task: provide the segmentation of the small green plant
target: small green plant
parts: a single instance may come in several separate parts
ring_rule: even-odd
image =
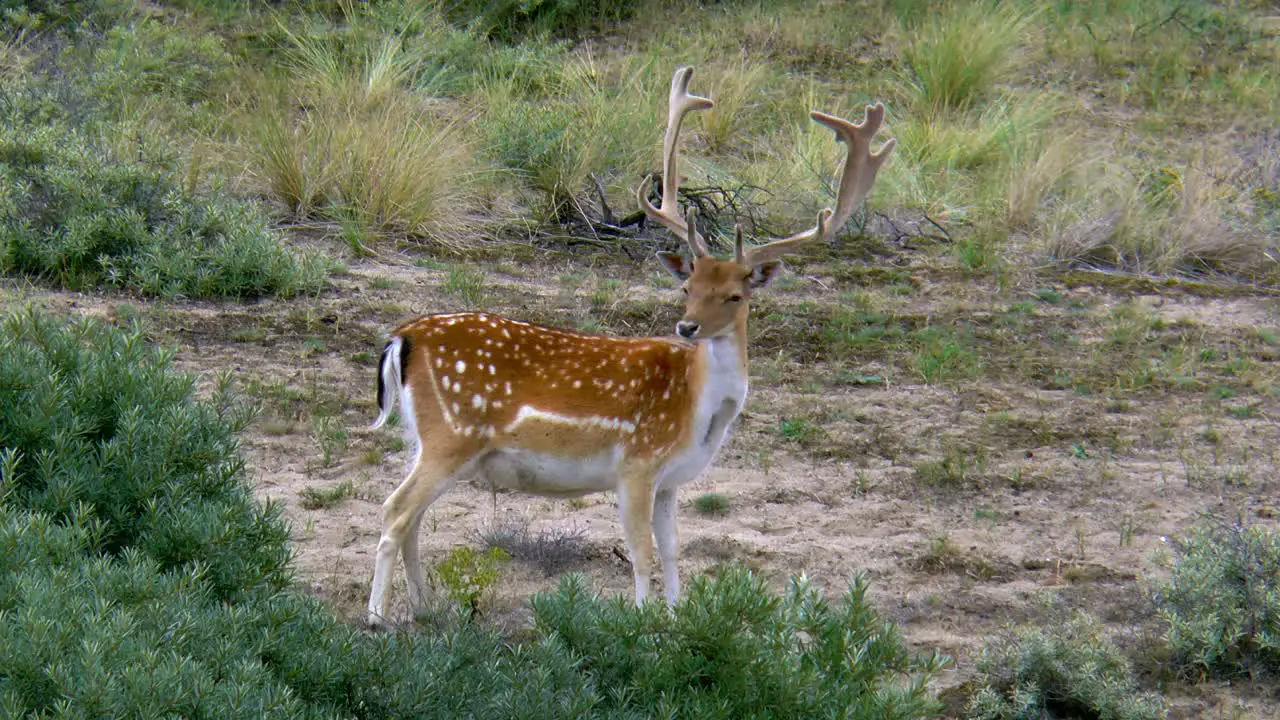
[[[1041,301],[1048,304],[1055,305],[1061,302],[1063,297],[1055,288],[1044,287],[1039,288],[1034,291],[1035,296]]]
[[[1158,697],[1139,692],[1128,659],[1104,637],[1102,624],[1090,615],[1078,613],[1065,622],[1042,628],[1029,626],[1005,632],[984,648],[976,663],[978,690],[971,700],[967,716],[976,720],[1024,720],[1047,717],[1094,717],[1118,720],[1161,720],[1167,713]]]
[[[943,448],[943,457],[939,460],[927,461],[916,466],[915,477],[923,485],[937,489],[954,489],[962,487],[973,472],[980,471],[986,464],[986,451],[981,446],[970,448],[948,442]]]
[[[731,507],[731,501],[726,495],[719,493],[706,493],[699,496],[695,499],[694,506],[699,513],[704,515],[719,516],[727,515]]]
[[[337,505],[354,495],[354,485],[349,481],[345,481],[337,485],[325,488],[306,487],[299,491],[300,504],[304,509],[311,510],[327,509]]]
[[[1246,405],[1227,406],[1225,409],[1228,414],[1235,418],[1240,420],[1251,419],[1259,417],[1258,404],[1244,404]]]
[[[1159,616],[1167,625],[1165,636],[1177,664],[1191,676],[1230,675],[1261,671],[1280,672],[1280,533],[1269,527],[1231,522],[1208,521],[1190,532],[1175,548],[1167,579],[1153,579],[1150,591]]]
[[[454,265],[448,269],[442,289],[446,294],[461,300],[472,306],[478,305],[484,297],[484,276],[479,272],[463,265]]]
[[[347,449],[349,440],[347,431],[340,418],[332,416],[323,416],[317,415],[312,417],[312,436],[319,446],[322,454],[321,466],[326,468],[332,467]]]
[[[500,564],[510,559],[510,554],[498,547],[492,547],[484,552],[478,552],[470,546],[457,546],[435,566],[435,573],[451,598],[455,601],[465,617],[479,616],[482,601],[498,581]]]
[[[784,417],[779,423],[777,431],[783,438],[802,445],[808,445],[816,441],[821,432],[821,428],[808,417]]]
[[[935,384],[956,378],[969,377],[980,371],[980,364],[975,354],[964,345],[961,337],[933,328],[927,328],[916,333],[921,346],[913,355],[915,368],[926,384]]]

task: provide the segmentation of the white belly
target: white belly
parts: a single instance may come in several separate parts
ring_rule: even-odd
[[[534,452],[515,449],[497,450],[485,456],[477,465],[476,481],[483,486],[499,488],[546,496],[576,496],[617,489],[618,469],[622,454],[620,447],[610,451],[582,459],[567,459]]]

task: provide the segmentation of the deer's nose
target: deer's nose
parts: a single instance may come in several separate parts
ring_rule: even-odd
[[[676,326],[676,331],[679,336],[688,339],[693,339],[699,330],[700,324],[696,322],[686,321],[679,321]]]

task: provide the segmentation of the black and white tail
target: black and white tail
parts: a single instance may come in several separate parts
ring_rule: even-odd
[[[401,337],[395,336],[385,346],[380,359],[377,387],[377,403],[381,412],[371,427],[375,429],[384,425],[389,418],[401,393],[404,377],[404,364],[409,348],[408,343]]]

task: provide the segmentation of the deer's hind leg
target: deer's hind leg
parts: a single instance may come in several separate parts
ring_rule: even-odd
[[[386,626],[386,596],[394,574],[394,565],[397,553],[402,554],[405,563],[411,601],[415,611],[421,609],[424,579],[418,544],[418,534],[423,516],[428,506],[454,485],[459,478],[467,474],[472,464],[470,457],[455,444],[437,445],[431,450],[424,442],[408,478],[384,501],[381,535],[377,548],[374,573],[368,607],[368,622],[371,627]]]

